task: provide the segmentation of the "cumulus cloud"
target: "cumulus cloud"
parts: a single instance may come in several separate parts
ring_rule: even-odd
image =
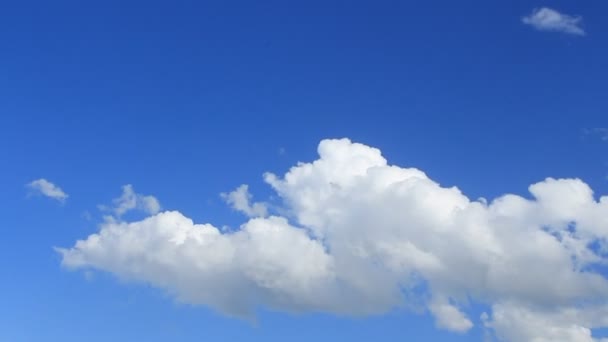
[[[233,191],[229,193],[222,193],[221,197],[234,209],[241,212],[250,217],[263,217],[267,215],[267,207],[265,203],[257,202],[251,204],[252,195],[249,193],[248,186],[249,185],[243,184]]]
[[[569,34],[582,36],[585,35],[585,31],[580,26],[583,17],[577,16],[573,16],[561,13],[551,8],[544,7],[542,8],[533,10],[531,14],[522,18],[523,23],[531,26],[541,31],[545,31],[560,32]]]
[[[422,304],[435,319],[439,328],[464,333],[480,321],[470,316],[471,302],[489,307],[481,323],[498,338],[507,341],[602,341],[592,336],[592,329],[608,326],[608,281],[598,269],[606,265],[605,245],[608,238],[608,195],[596,199],[590,187],[579,179],[546,179],[529,187],[530,197],[506,194],[488,202],[468,199],[457,187],[443,187],[420,170],[390,165],[377,149],[343,139],[322,141],[318,146],[319,158],[313,162],[296,164],[283,176],[266,173],[265,180],[283,200],[285,216],[254,217],[245,221],[238,231],[223,232],[212,224],[197,224],[177,211],[163,212],[135,222],[104,222],[97,233],[77,242],[70,248],[59,248],[64,266],[73,269],[95,269],[110,272],[125,280],[148,283],[165,290],[181,302],[208,306],[228,315],[249,318],[259,306],[290,312],[321,312],[354,316],[381,314],[393,309]],[[241,196],[248,188],[239,188]]]
[[[508,302],[499,304],[493,306],[493,321],[485,325],[494,329],[501,340],[508,341],[522,341],[545,342],[563,341],[582,342],[608,342],[606,338],[597,339],[593,338],[590,326],[608,326],[608,312],[606,307],[580,309],[576,307],[543,309],[530,307],[523,305]]]
[[[43,178],[32,181],[26,185],[32,192],[43,195],[61,202],[64,202],[69,196],[61,188],[49,181]]]
[[[132,184],[127,184],[122,187],[122,193],[120,197],[113,199],[113,208],[108,208],[104,206],[100,206],[101,209],[110,209],[118,217],[120,217],[129,211],[134,210],[139,210],[149,214],[155,214],[159,212],[161,208],[159,201],[154,196],[138,194],[134,190]]]
[[[456,307],[445,301],[439,300],[434,300],[429,303],[429,311],[436,317],[437,325],[438,327],[457,332],[465,332],[473,327],[473,323]]]

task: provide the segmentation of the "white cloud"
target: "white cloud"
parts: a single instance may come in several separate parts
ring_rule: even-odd
[[[252,195],[249,193],[248,186],[249,185],[243,184],[233,191],[229,193],[222,193],[221,197],[234,209],[241,212],[250,217],[263,217],[267,215],[267,207],[265,203],[256,202],[251,204]]]
[[[63,202],[69,197],[61,188],[49,181],[45,179],[41,178],[31,182],[26,185],[30,190],[36,193],[41,194],[47,197]]]
[[[563,341],[582,342],[608,342],[605,338],[599,339],[593,338],[589,326],[604,326],[608,324],[608,307],[596,309],[581,310],[575,307],[546,309],[532,308],[525,304],[503,303],[493,306],[493,321],[486,322],[486,326],[493,328],[501,339],[507,341],[522,341],[545,342]]]
[[[457,332],[465,332],[472,328],[473,324],[458,308],[444,300],[434,300],[429,303],[429,309],[436,318],[438,327]]]
[[[377,149],[342,139],[321,141],[318,150],[321,157],[312,163],[299,163],[281,177],[269,173],[264,178],[283,200],[289,218],[274,216],[248,219],[237,232],[223,232],[211,224],[196,224],[179,212],[164,212],[136,222],[103,222],[98,232],[66,249],[59,249],[65,267],[103,270],[128,280],[149,283],[164,289],[183,302],[210,306],[228,315],[247,317],[259,306],[291,312],[323,312],[347,315],[379,314],[415,303],[422,303],[435,318],[438,327],[459,332],[468,331],[474,323],[468,316],[469,302],[485,304],[493,309],[483,322],[496,336],[506,341],[600,341],[591,337],[591,329],[608,326],[608,281],[593,267],[606,265],[608,258],[595,247],[608,239],[608,196],[596,200],[588,185],[577,179],[547,179],[529,187],[532,198],[508,194],[487,202],[470,200],[455,187],[447,188],[430,179],[420,170],[389,165]],[[241,187],[240,194],[249,193]]]
[[[131,184],[127,184],[122,187],[122,193],[120,197],[113,199],[113,206],[111,209],[117,217],[120,217],[130,210],[140,210],[148,214],[155,214],[159,212],[161,208],[159,201],[153,196],[139,194],[135,192]],[[99,207],[103,209],[107,209],[104,205]]]
[[[561,32],[576,35],[585,35],[585,31],[580,26],[583,17],[577,16],[573,16],[561,13],[551,8],[544,7],[539,9],[535,9],[531,14],[522,18],[523,23],[530,25],[538,30],[543,31]]]

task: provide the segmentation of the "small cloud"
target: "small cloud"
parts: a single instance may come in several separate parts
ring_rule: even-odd
[[[83,274],[86,281],[90,282],[94,280],[94,276],[95,276],[94,272],[90,270],[85,270]]]
[[[88,211],[84,211],[81,216],[84,219],[88,221],[91,221],[93,217],[92,217],[91,213],[87,210]]]
[[[473,323],[455,306],[444,300],[433,300],[428,307],[436,318],[436,323],[438,327],[447,330],[462,333],[466,332],[473,327]]]
[[[593,131],[594,133],[598,135],[601,140],[604,141],[608,142],[608,128],[595,128]]]
[[[120,217],[130,210],[140,210],[148,214],[155,214],[159,212],[161,208],[159,201],[154,196],[138,194],[134,190],[132,184],[127,184],[122,187],[123,192],[120,197],[113,199],[113,207],[109,207],[102,205],[99,206],[100,210],[106,210],[113,211],[116,216]]]
[[[251,203],[252,196],[248,190],[248,185],[244,184],[233,191],[229,193],[221,193],[220,196],[234,209],[241,212],[250,217],[265,217],[267,214],[267,207],[265,203],[257,202]]]
[[[544,7],[542,8],[533,10],[531,14],[522,18],[522,22],[535,28],[540,31],[560,32],[575,35],[583,36],[587,33],[580,27],[582,20],[582,16],[573,16],[561,13],[551,8]]]
[[[586,136],[591,136],[595,138],[599,138],[601,141],[608,142],[608,128],[600,127],[596,128],[586,129],[583,129],[583,134]]]
[[[32,181],[26,185],[33,193],[40,194],[45,196],[56,200],[63,203],[69,196],[62,189],[51,182],[43,178]]]

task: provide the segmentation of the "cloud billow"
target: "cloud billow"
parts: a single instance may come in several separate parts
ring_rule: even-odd
[[[283,200],[285,216],[250,217],[237,231],[225,232],[210,224],[197,224],[177,211],[165,211],[136,222],[108,221],[101,224],[99,232],[79,241],[71,248],[59,249],[63,265],[71,269],[91,268],[109,272],[123,279],[149,283],[172,294],[178,301],[209,306],[227,315],[249,318],[258,306],[289,312],[320,312],[355,316],[381,314],[413,302],[422,303],[435,318],[439,328],[464,333],[476,325],[482,325],[500,339],[507,341],[602,341],[592,337],[591,329],[608,326],[608,281],[593,268],[608,261],[602,252],[608,233],[608,197],[595,198],[588,185],[577,179],[547,179],[530,186],[531,200],[511,193],[488,202],[470,200],[456,187],[444,188],[420,170],[389,165],[378,149],[341,139],[321,141],[318,148],[319,158],[311,163],[299,163],[282,176],[266,173],[265,180]],[[486,304],[491,309],[480,318],[469,316],[471,302]]]

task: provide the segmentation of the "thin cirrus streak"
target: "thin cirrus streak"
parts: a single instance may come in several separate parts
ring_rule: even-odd
[[[341,315],[373,315],[420,302],[435,317],[438,328],[464,333],[477,324],[505,341],[602,341],[592,337],[591,329],[608,326],[608,281],[595,269],[606,262],[604,241],[608,236],[608,196],[595,200],[591,188],[579,179],[547,179],[528,187],[533,199],[507,194],[488,202],[470,200],[455,187],[442,187],[420,170],[389,165],[378,149],[341,139],[321,141],[318,148],[319,158],[311,163],[299,163],[282,176],[266,173],[265,180],[283,200],[285,216],[261,216],[248,219],[238,231],[226,233],[211,224],[197,224],[177,211],[165,211],[136,222],[110,220],[101,224],[99,232],[76,242],[72,248],[58,248],[64,266],[71,269],[92,268],[109,272],[123,279],[149,283],[174,295],[178,301],[208,306],[230,316],[250,317],[258,305],[288,312],[324,312]],[[489,310],[479,318],[470,316],[471,302],[484,304]]]

